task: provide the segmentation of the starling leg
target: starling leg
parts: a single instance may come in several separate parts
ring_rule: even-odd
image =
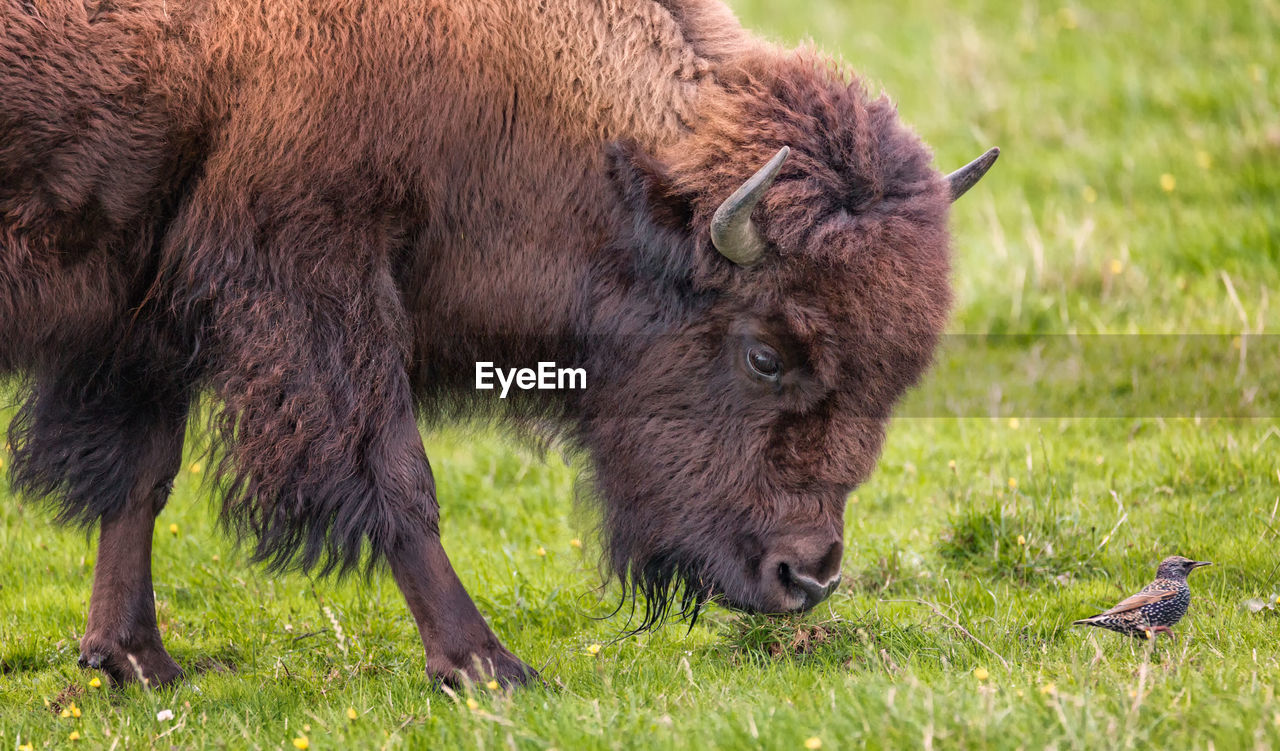
[[[1151,628],[1153,634],[1158,637],[1162,633],[1166,635],[1175,642],[1177,639],[1176,635],[1169,626],[1158,625]]]

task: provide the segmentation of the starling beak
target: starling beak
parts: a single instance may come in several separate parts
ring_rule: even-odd
[[[1172,627],[1186,614],[1191,598],[1186,576],[1194,569],[1213,564],[1203,561],[1195,561],[1179,556],[1172,556],[1162,561],[1157,570],[1156,579],[1136,594],[1124,600],[1109,610],[1091,617],[1075,621],[1072,625],[1089,625],[1107,629],[1138,638],[1151,638],[1158,633],[1166,633],[1173,639]]]

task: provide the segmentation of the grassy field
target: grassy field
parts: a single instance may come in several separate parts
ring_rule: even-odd
[[[1113,361],[1084,354],[1085,370],[1047,408],[1019,411],[995,396],[988,412],[971,408],[945,414],[921,407],[970,371],[947,358],[893,426],[880,469],[850,502],[842,590],[804,619],[768,620],[712,610],[692,630],[680,624],[619,641],[624,619],[604,620],[615,592],[600,590],[591,517],[572,503],[574,472],[486,433],[449,432],[427,436],[443,507],[445,542],[462,578],[507,646],[542,671],[548,685],[508,695],[483,689],[451,696],[427,687],[417,635],[390,577],[338,582],[262,574],[218,532],[194,457],[156,531],[155,586],[166,645],[193,677],[172,691],[94,688],[75,662],[96,546],[81,534],[52,528],[43,509],[0,492],[0,748],[85,746],[222,748],[401,748],[944,748],[1280,748],[1280,609],[1249,610],[1246,601],[1280,594],[1280,418],[1256,400],[1280,375],[1262,364],[1280,311],[1280,189],[1280,3],[1276,0],[1075,2],[906,0],[896,3],[737,1],[746,24],[788,44],[811,38],[886,89],[950,169],[996,143],[1005,150],[999,165],[956,209],[956,334],[1126,335],[1137,353],[1169,334],[1212,334],[1233,360],[1228,372],[1205,376],[1203,394],[1239,408],[1214,412],[1160,403],[1160,373],[1146,374],[1123,408],[1111,409]],[[1195,601],[1176,642],[1142,643],[1068,625],[1146,584],[1162,556],[1177,553],[1217,563],[1191,577]],[[1010,362],[1016,380],[1035,386],[1025,355]]]

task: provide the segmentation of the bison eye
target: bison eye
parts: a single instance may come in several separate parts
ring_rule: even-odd
[[[782,365],[777,353],[767,346],[761,345],[755,345],[748,348],[747,353],[747,362],[751,370],[756,376],[769,381],[777,381],[781,375]]]

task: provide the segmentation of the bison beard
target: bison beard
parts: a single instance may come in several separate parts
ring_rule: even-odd
[[[119,681],[171,682],[182,675],[157,631],[150,568],[151,535],[179,466],[190,410],[208,392],[225,521],[269,567],[341,572],[387,563],[422,635],[430,676],[525,682],[534,674],[502,646],[468,596],[442,547],[435,489],[417,420],[497,413],[512,424],[538,420],[585,454],[601,515],[607,564],[649,628],[675,612],[694,618],[708,600],[766,613],[811,608],[838,583],[844,498],[874,467],[891,406],[926,368],[949,309],[946,207],[985,173],[993,154],[944,180],[885,98],[871,99],[847,71],[809,51],[781,51],[748,35],[717,0],[433,2],[414,15],[380,0],[127,0],[0,0],[0,375],[9,375],[24,401],[9,429],[14,489],[56,503],[59,521],[99,528],[100,544],[81,659]],[[512,364],[552,361],[589,373],[585,392],[517,392],[501,405],[470,388],[476,361]]]

